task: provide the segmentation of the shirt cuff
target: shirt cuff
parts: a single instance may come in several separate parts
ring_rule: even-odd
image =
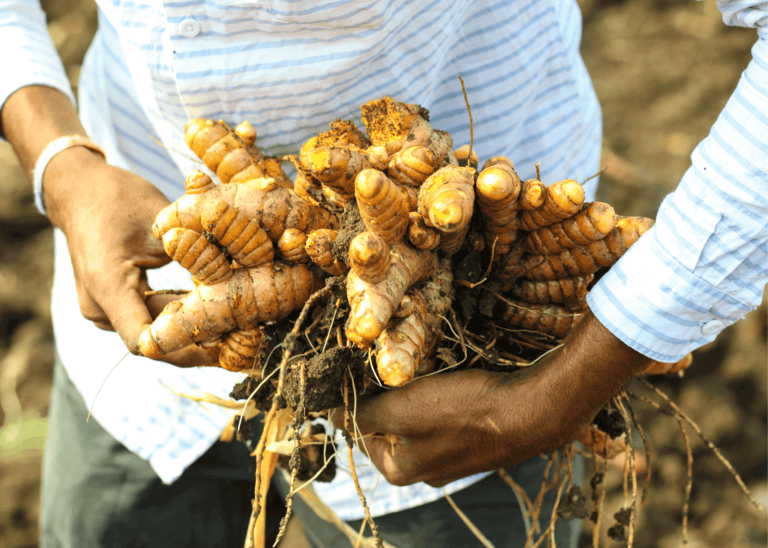
[[[600,322],[619,339],[635,350],[657,361],[672,363],[677,361],[693,350],[711,341],[726,327],[734,323],[753,308],[705,282],[680,265],[664,248],[657,239],[657,226],[647,233],[606,273],[589,293],[587,299],[590,308]]]

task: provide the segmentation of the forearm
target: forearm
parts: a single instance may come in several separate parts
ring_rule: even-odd
[[[60,91],[46,86],[33,85],[21,88],[11,95],[5,103],[0,114],[0,123],[5,136],[14,149],[23,167],[31,179],[35,164],[45,148],[53,141],[64,136],[75,135],[87,137],[70,99]],[[45,171],[45,181],[55,181],[55,184],[48,184],[43,186],[47,214],[55,226],[66,229],[66,223],[69,213],[67,209],[67,197],[78,191],[77,185],[84,179],[79,177],[64,177],[68,173],[81,173],[90,166],[104,161],[99,154],[83,147],[74,147],[57,154],[51,161]]]
[[[500,376],[496,385],[491,391],[500,403],[492,407],[508,411],[505,430],[509,432],[525,431],[531,428],[529,421],[537,421],[536,430],[544,433],[550,441],[549,448],[554,450],[573,440],[583,428],[589,424],[596,414],[625,383],[643,371],[652,360],[623,343],[599,322],[592,313],[588,312],[583,320],[572,332],[560,347],[534,365],[517,375],[513,374]],[[531,401],[523,406],[503,404],[512,392],[516,394],[530,394]],[[531,447],[532,455],[521,455],[511,459],[517,462],[541,451],[541,447]],[[531,383],[530,389],[520,392],[519,382]],[[529,408],[530,416],[521,415],[519,410]],[[542,409],[549,410],[541,414]]]

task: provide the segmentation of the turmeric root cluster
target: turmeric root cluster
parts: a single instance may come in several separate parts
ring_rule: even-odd
[[[584,188],[570,178],[547,186],[537,179],[521,181],[511,160],[501,157],[490,158],[478,172],[478,157],[465,146],[454,151],[450,134],[431,127],[427,110],[386,97],[361,106],[365,133],[349,121],[335,120],[327,131],[308,140],[293,160],[298,173],[291,184],[277,160],[267,158],[254,146],[256,133],[247,121],[232,130],[225,123],[196,119],[187,124],[186,142],[223,184],[217,185],[203,172],[193,172],[186,181],[186,194],[158,215],[153,229],[171,257],[190,270],[198,289],[168,307],[143,334],[139,345],[144,356],[159,357],[193,343],[221,348],[220,366],[239,371],[253,366],[262,336],[260,325],[283,319],[302,306],[328,275],[344,277],[348,305],[343,336],[347,343],[371,351],[376,377],[388,386],[400,386],[434,368],[436,350],[456,296],[454,274],[457,262],[473,251],[489,265],[485,280],[500,292],[496,315],[508,327],[563,337],[578,321],[585,308],[585,296],[598,270],[610,267],[653,223],[648,219],[616,216],[611,205],[598,202],[584,204]],[[338,220],[358,216],[361,222],[351,226]]]

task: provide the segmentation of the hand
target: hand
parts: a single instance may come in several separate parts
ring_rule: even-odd
[[[151,227],[157,213],[170,203],[154,185],[134,174],[107,164],[97,155],[84,148],[74,147],[55,156],[46,170],[44,180],[44,197],[48,214],[54,224],[62,229],[66,235],[74,270],[81,314],[101,329],[117,331],[130,352],[138,353],[137,339],[142,331],[173,297],[154,297],[145,302],[144,293],[150,289],[146,277],[146,269],[161,267],[170,261],[161,242],[152,235]],[[167,356],[167,361],[182,366],[201,365],[217,360],[209,351],[195,347]]]
[[[362,433],[379,433],[398,437],[394,446],[383,436],[368,436],[364,441],[374,463],[388,481],[395,485],[406,485],[422,481],[437,487],[472,474],[514,465],[537,455],[558,449],[576,438],[590,423],[599,410],[627,380],[642,370],[651,360],[629,348],[616,338],[589,313],[562,346],[527,369],[507,374],[473,370],[441,374],[416,380],[406,386],[358,403],[356,419]],[[343,409],[333,414],[336,427],[343,427]]]

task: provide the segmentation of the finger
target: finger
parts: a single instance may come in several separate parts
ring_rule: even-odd
[[[100,321],[96,320],[91,322],[98,328],[105,331],[109,331],[114,332],[115,330],[111,323],[107,321]]]
[[[446,479],[445,478],[429,480],[423,482],[432,487],[437,488],[443,487],[466,476],[456,476],[458,477],[453,477]]]
[[[156,318],[163,310],[168,303],[178,300],[183,297],[183,295],[169,294],[161,294],[157,295],[152,295],[146,298],[146,305],[152,318]]]
[[[396,390],[390,390],[369,399],[358,401],[355,416],[358,427],[365,432],[375,432],[395,434],[403,434],[401,426],[405,423],[403,410],[406,405],[407,395],[400,393],[408,388],[401,388]],[[339,408],[333,418],[334,424],[339,428],[343,428],[344,408]]]
[[[220,367],[219,362],[219,354],[220,350],[217,348],[205,349],[196,345],[192,345],[183,349],[162,356],[157,360],[182,368],[206,366],[211,366]]]
[[[102,301],[102,308],[111,321],[112,325],[121,337],[126,347],[132,351],[138,347],[137,343],[139,336],[147,325],[152,322],[152,318],[143,298],[134,287],[121,287],[107,299]]]
[[[86,288],[77,280],[76,285],[78,303],[81,315],[87,320],[93,322],[98,328],[110,331],[114,331],[108,317],[102,309],[90,295]]]
[[[397,486],[401,486],[410,485],[422,481],[420,477],[415,474],[408,462],[398,459],[398,454],[399,444],[395,444],[393,452],[393,446],[390,441],[383,437],[375,436],[377,437],[367,437],[360,441],[360,451],[370,456],[371,460],[387,481],[391,484]]]

